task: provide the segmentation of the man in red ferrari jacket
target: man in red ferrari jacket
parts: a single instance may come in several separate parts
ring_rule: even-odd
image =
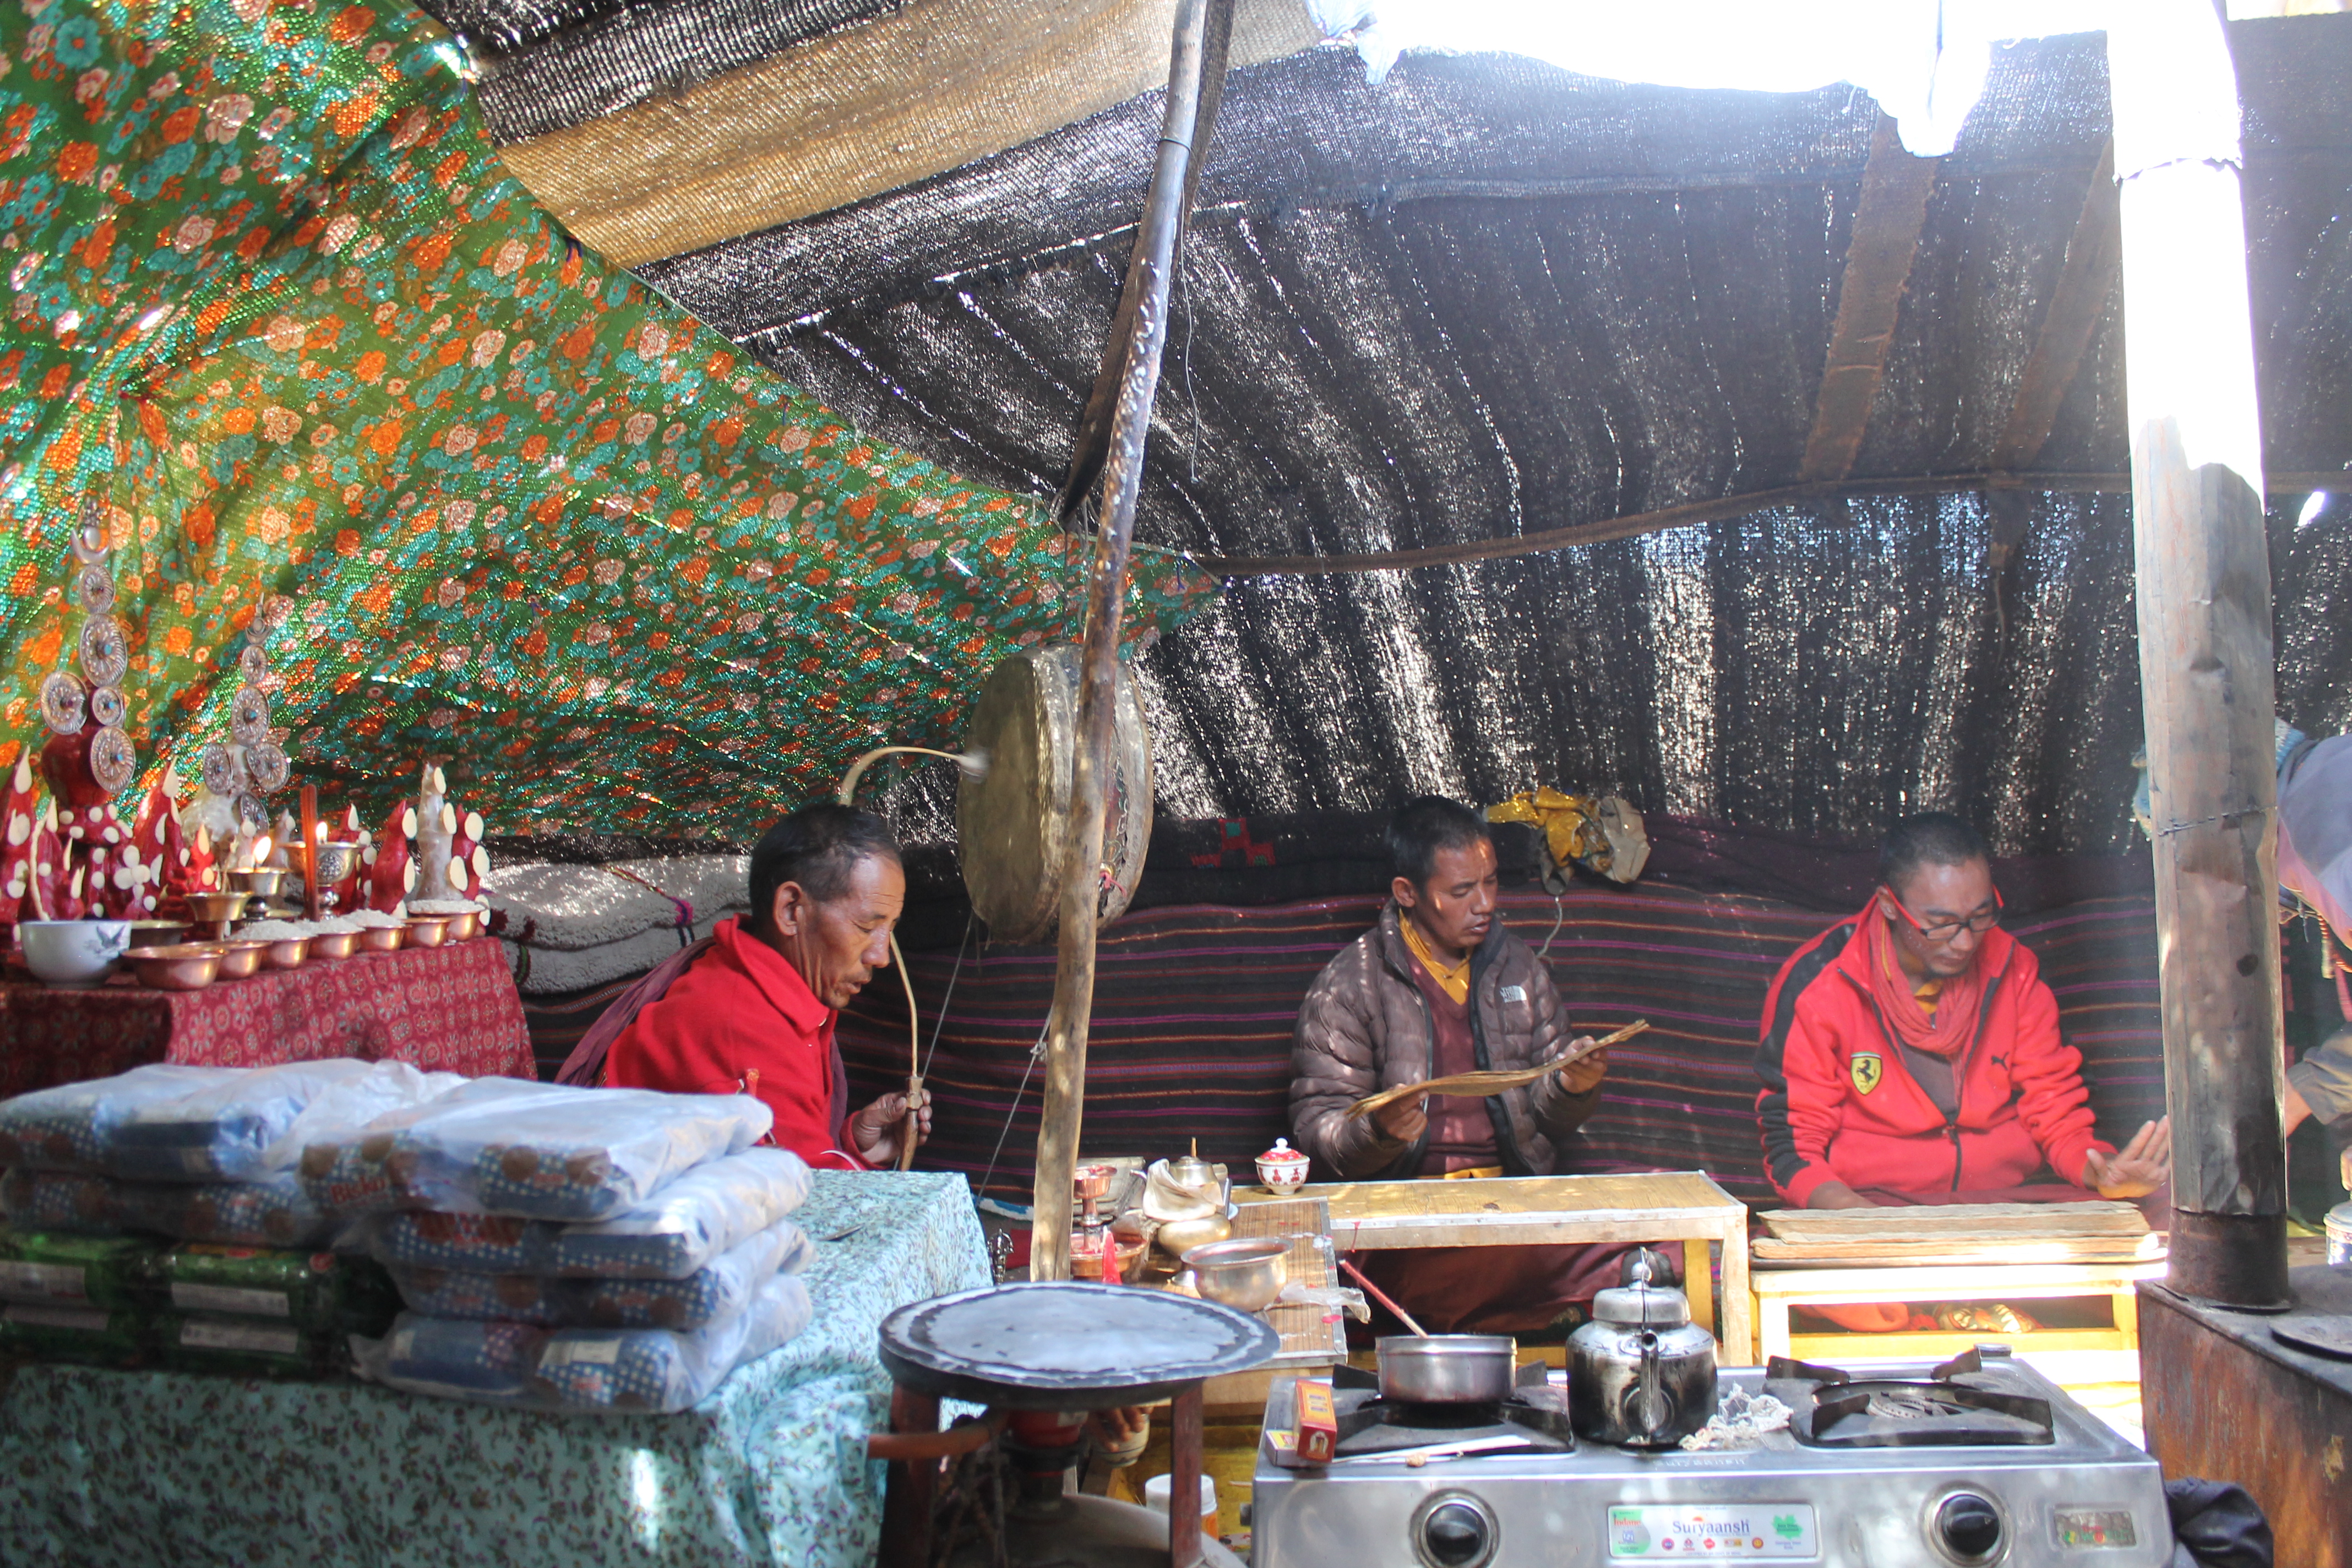
[[[2032,953],[1998,927],[2000,906],[1985,844],[1964,821],[1927,813],[1898,822],[1883,846],[1878,886],[1868,906],[1801,948],[1781,969],[1768,995],[1757,1065],[1763,1086],[1759,1100],[1769,1179],[1790,1204],[1822,1209],[1891,1204],[2138,1198],[2156,1190],[2168,1174],[2168,1120],[2145,1124],[2121,1152],[2096,1138],[2077,1051],[2061,1041],[2056,1005]]]
[[[751,916],[721,921],[709,940],[673,961],[614,1005],[633,1013],[609,1047],[604,1080],[612,1085],[688,1093],[749,1093],[766,1102],[775,1115],[772,1139],[815,1166],[854,1169],[886,1166],[896,1161],[908,1108],[905,1093],[887,1094],[852,1115],[835,1028],[837,1014],[890,959],[890,937],[904,902],[905,883],[898,845],[880,818],[862,810],[827,804],[806,807],[772,826],[754,847],[750,860]],[[929,1130],[928,1103],[916,1110],[918,1137]]]

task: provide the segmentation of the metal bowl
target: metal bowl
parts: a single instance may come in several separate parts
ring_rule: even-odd
[[[299,969],[306,961],[312,938],[298,937],[268,941],[263,959],[263,967],[284,970]]]
[[[469,910],[465,913],[446,917],[447,921],[446,935],[447,941],[455,942],[470,939],[479,933],[483,918],[478,910]]]
[[[240,979],[249,977],[259,971],[270,943],[262,941],[233,939],[208,944],[216,948],[221,954],[217,975],[219,979]]]
[[[360,951],[373,952],[396,952],[404,945],[405,931],[401,925],[370,926],[362,929],[358,934],[358,946]]]
[[[337,960],[348,958],[357,948],[362,932],[353,931],[320,932],[312,935],[309,940],[309,957],[320,960]]]
[[[1171,1256],[1181,1258],[1189,1251],[1205,1245],[1224,1240],[1231,1235],[1232,1222],[1221,1213],[1202,1217],[1165,1222],[1159,1226],[1154,1238],[1158,1246]]]
[[[227,872],[227,876],[235,889],[266,900],[277,897],[282,889],[284,882],[289,873],[284,868],[257,868]]]
[[[175,944],[131,950],[125,960],[142,986],[160,991],[187,992],[199,991],[211,985],[217,976],[223,953],[218,947],[207,944]]]
[[[1440,1334],[1381,1338],[1376,1344],[1381,1394],[1383,1399],[1425,1404],[1488,1403],[1507,1399],[1512,1389],[1516,1368],[1516,1341],[1508,1336]]]
[[[180,942],[188,930],[188,922],[170,920],[134,920],[130,922],[130,945],[132,950],[166,946]]]
[[[1197,1246],[1181,1254],[1182,1261],[1192,1272],[1200,1296],[1250,1313],[1262,1310],[1278,1298],[1286,1279],[1286,1256],[1290,1243],[1282,1237],[1236,1237]]]
[[[407,945],[411,947],[430,948],[441,945],[447,932],[448,917],[423,916],[411,915],[405,929]]]

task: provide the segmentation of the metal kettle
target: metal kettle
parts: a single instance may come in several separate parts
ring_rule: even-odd
[[[1569,1399],[1571,1427],[1578,1437],[1622,1447],[1665,1447],[1704,1426],[1717,1409],[1716,1340],[1707,1331],[1691,1323],[1688,1300],[1680,1289],[1651,1283],[1651,1268],[1645,1258],[1633,1264],[1631,1283],[1597,1293],[1592,1320],[1570,1337]]]

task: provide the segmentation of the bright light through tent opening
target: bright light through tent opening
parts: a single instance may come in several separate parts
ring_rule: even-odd
[[[2302,509],[2297,521],[2297,530],[2310,527],[2320,519],[2330,500],[2329,492],[2315,491],[2307,499]]]

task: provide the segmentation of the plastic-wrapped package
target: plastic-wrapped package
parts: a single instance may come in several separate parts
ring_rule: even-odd
[[[0,1175],[0,1215],[19,1230],[106,1235],[149,1231],[173,1239],[252,1247],[308,1247],[328,1241],[335,1228],[333,1220],[312,1203],[295,1176],[286,1173],[252,1183],[193,1185],[124,1183],[109,1177],[55,1172],[12,1171]]]
[[[496,1215],[404,1213],[386,1215],[371,1223],[367,1244],[375,1257],[387,1264],[485,1274],[530,1274],[604,1279],[681,1279],[794,1212],[805,1199],[812,1181],[806,1165],[789,1150],[756,1148],[699,1164],[660,1188],[646,1205],[596,1223],[564,1225]]]
[[[773,1275],[761,1289],[748,1310],[688,1333],[656,1329],[566,1329],[551,1334],[541,1352],[530,1384],[536,1403],[568,1410],[669,1414],[688,1409],[707,1395],[739,1364],[760,1358],[801,1332],[814,1316],[805,1285],[796,1275]]]
[[[125,1117],[142,1107],[174,1102],[242,1075],[247,1069],[158,1064],[140,1068],[115,1077],[59,1085],[0,1101],[0,1165],[14,1168],[100,1173],[114,1131]]]
[[[779,1272],[799,1272],[814,1251],[796,1225],[783,1221],[752,1237],[682,1279],[590,1279],[525,1274],[488,1274],[421,1268],[393,1267],[392,1277],[409,1310],[436,1317],[499,1319],[543,1326],[656,1327],[688,1331],[745,1310],[764,1281]]]
[[[396,1310],[396,1299],[383,1270],[369,1259],[277,1249],[194,1244],[173,1248],[152,1260],[150,1274],[155,1297],[176,1312],[267,1321],[309,1333],[325,1333],[341,1329],[364,1332],[379,1331]]]
[[[148,1293],[152,1259],[162,1251],[162,1244],[141,1237],[93,1237],[10,1230],[0,1233],[0,1300],[114,1311],[140,1308]]]
[[[245,1181],[292,1168],[307,1143],[340,1139],[394,1112],[432,1102],[467,1081],[457,1074],[422,1072],[409,1065],[331,1058],[242,1070],[231,1078],[174,1100],[144,1101],[121,1117],[109,1138],[105,1159],[110,1173],[138,1181],[210,1183]]]
[[[160,1314],[152,1327],[153,1342],[163,1364],[179,1370],[249,1377],[310,1378],[322,1376],[335,1369],[341,1337],[332,1331],[306,1330],[284,1321],[261,1321],[247,1318],[174,1313]]]
[[[304,1249],[319,1247],[332,1238],[337,1222],[314,1204],[294,1173],[285,1172],[256,1182],[196,1185],[127,1184],[119,1189],[121,1209],[133,1228],[155,1232],[180,1241],[222,1244],[234,1247]]]
[[[395,1321],[388,1337],[361,1364],[389,1385],[411,1392],[495,1403],[520,1403],[529,1395],[530,1372],[549,1335],[546,1330],[512,1322],[436,1319],[404,1311]]]
[[[128,1208],[126,1185],[105,1176],[54,1171],[11,1170],[0,1174],[0,1215],[17,1231],[112,1236],[141,1227]]]
[[[141,1314],[129,1310],[11,1301],[0,1306],[0,1353],[26,1359],[113,1366],[136,1365],[147,1350],[147,1325]]]
[[[317,1206],[342,1219],[393,1210],[404,1203],[402,1189],[394,1178],[394,1155],[400,1135],[405,1130],[430,1118],[498,1105],[517,1105],[549,1094],[574,1092],[522,1079],[488,1078],[466,1081],[432,1100],[391,1110],[360,1126],[309,1142],[302,1147],[297,1168],[306,1192]]]
[[[526,1100],[440,1110],[397,1132],[386,1162],[404,1207],[499,1214],[554,1220],[595,1221],[639,1207],[669,1181],[708,1160],[740,1152],[769,1131],[773,1114],[753,1096],[691,1096],[628,1089],[548,1087]]]
[[[446,1320],[404,1311],[380,1345],[355,1346],[360,1369],[394,1387],[412,1392],[569,1412],[674,1415],[706,1397],[736,1366],[764,1355],[803,1331],[814,1313],[806,1288],[796,1275],[775,1275],[763,1285],[747,1310],[688,1333],[658,1329],[541,1329],[513,1322]]]

